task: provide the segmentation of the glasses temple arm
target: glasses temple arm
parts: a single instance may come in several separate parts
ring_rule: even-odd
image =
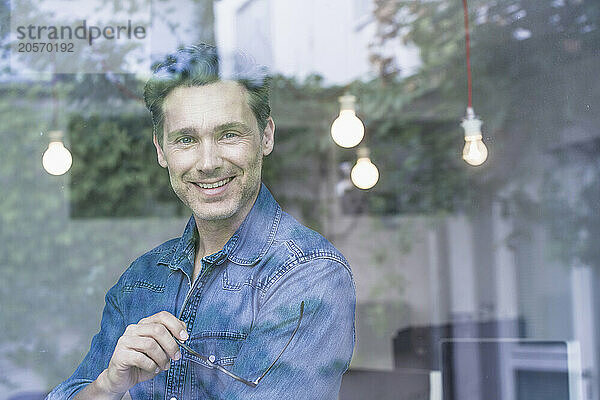
[[[270,366],[268,367],[262,375],[252,382],[256,385],[258,385],[258,384],[263,377],[269,372],[279,359],[287,348],[291,342],[299,328],[303,316],[304,308],[304,301],[302,301],[300,305],[300,314],[297,325],[288,341],[280,353]]]

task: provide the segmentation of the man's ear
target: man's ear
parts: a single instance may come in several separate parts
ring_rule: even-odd
[[[272,152],[274,145],[274,139],[275,125],[273,120],[270,116],[267,121],[267,124],[263,132],[262,140],[263,150],[263,156],[267,156]]]
[[[153,135],[153,142],[156,149],[158,162],[161,167],[166,168],[167,168],[167,163],[162,149],[158,141],[155,132]]]

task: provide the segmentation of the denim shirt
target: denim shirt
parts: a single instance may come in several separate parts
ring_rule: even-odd
[[[263,184],[256,201],[240,227],[220,251],[202,258],[202,269],[196,280],[192,282],[197,234],[195,219],[191,217],[182,236],[164,243],[135,260],[107,294],[99,333],[94,336],[89,352],[72,376],[48,394],[47,400],[69,399],[91,382],[107,367],[118,340],[128,324],[134,324],[144,317],[166,310],[186,322],[190,337],[186,342],[191,348],[244,379],[253,380],[262,375],[285,348],[279,359],[254,389],[205,364],[184,350],[181,360],[172,361],[169,370],[160,372],[155,378],[138,384],[128,391],[134,400],[209,399],[302,399],[337,400],[342,374],[348,369],[354,346],[355,288],[349,265],[339,251],[321,235],[303,226],[282,210]],[[301,301],[304,301],[304,312],[298,329],[287,348],[285,347],[298,323]]]

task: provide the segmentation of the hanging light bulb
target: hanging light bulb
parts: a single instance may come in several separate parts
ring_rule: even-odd
[[[369,150],[366,148],[359,148],[357,152],[358,159],[351,171],[351,180],[356,187],[360,189],[370,189],[378,182],[379,174],[377,167],[372,163],[369,157]]]
[[[461,125],[465,131],[465,145],[463,151],[463,159],[469,164],[473,166],[478,166],[485,162],[488,155],[488,151],[482,140],[482,136],[481,129],[482,121],[476,117],[472,105],[472,82],[470,58],[470,45],[469,24],[467,0],[463,0],[464,21],[465,29],[466,55],[467,79],[468,104],[466,112],[466,116],[462,121]]]
[[[463,151],[463,159],[469,164],[475,166],[481,165],[482,163],[486,161],[488,154],[487,146],[483,143],[481,129],[482,121],[476,117],[472,108],[468,107],[466,116],[462,121],[461,125],[465,131],[465,145]]]
[[[72,156],[68,149],[64,147],[62,140],[63,135],[61,131],[49,131],[50,141],[49,145],[42,158],[42,165],[47,172],[52,175],[63,175],[69,170],[72,164]]]
[[[355,105],[356,97],[352,95],[346,95],[339,97],[340,107],[340,111],[339,115],[333,123],[331,127],[331,134],[335,143],[340,146],[346,148],[350,148],[359,144],[364,136],[364,126],[361,120],[355,115]]]

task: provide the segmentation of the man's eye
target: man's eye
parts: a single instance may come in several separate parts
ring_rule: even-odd
[[[185,136],[180,138],[177,141],[177,143],[186,144],[190,144],[192,141],[191,137]]]
[[[237,136],[237,132],[229,131],[223,135],[223,138],[228,139],[233,138]]]

